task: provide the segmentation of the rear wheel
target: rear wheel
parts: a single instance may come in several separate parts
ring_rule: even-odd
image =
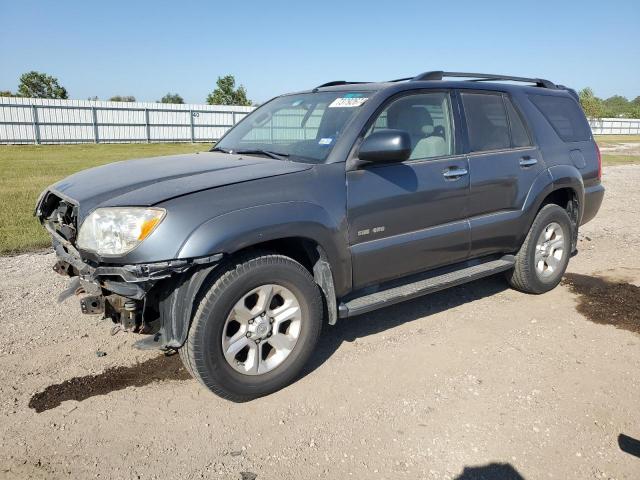
[[[512,287],[525,292],[538,294],[546,292],[556,287],[559,283],[567,267],[570,255],[571,243],[571,222],[566,210],[555,204],[550,204],[544,206],[538,213],[522,246],[516,256],[515,268],[507,274],[507,279]]]
[[[180,350],[181,358],[192,375],[212,391],[222,397],[236,401],[244,401],[274,392],[290,383],[299,374],[314,348],[321,330],[323,311],[320,290],[310,274],[302,265],[287,257],[279,255],[264,255],[245,258],[241,263],[230,267],[211,283],[196,312],[186,343]]]

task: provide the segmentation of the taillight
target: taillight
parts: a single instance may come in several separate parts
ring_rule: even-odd
[[[600,180],[602,176],[602,158],[600,150],[597,143],[595,141],[594,143],[596,148],[598,165],[598,179]]]

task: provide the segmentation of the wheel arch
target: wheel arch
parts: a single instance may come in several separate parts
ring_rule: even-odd
[[[321,289],[325,300],[328,323],[332,325],[336,323],[338,316],[334,275],[331,265],[331,261],[324,247],[315,240],[307,237],[289,237],[277,238],[253,244],[232,253],[231,256],[240,256],[246,253],[261,251],[280,254],[293,259],[305,267],[313,276],[315,281]]]
[[[578,228],[584,207],[584,185],[581,174],[575,167],[568,165],[560,165],[551,167],[542,174],[538,176],[532,185],[524,205],[524,215],[523,232],[518,244],[522,244],[538,213],[546,204],[556,204],[567,210],[572,223],[572,251],[576,249]]]

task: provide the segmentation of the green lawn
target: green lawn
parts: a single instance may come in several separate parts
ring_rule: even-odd
[[[0,146],[0,203],[3,207],[0,211],[0,254],[11,254],[40,248],[49,245],[49,238],[32,215],[38,195],[45,187],[70,174],[83,169],[115,161],[133,158],[167,155],[209,150],[211,144],[88,144],[86,145],[46,145]],[[628,152],[603,153],[603,164],[608,165],[640,163],[640,136],[597,136],[596,140],[601,147],[613,147],[622,143],[638,143],[638,148]]]
[[[602,151],[603,163],[605,165],[640,164],[640,135],[596,135],[595,138]],[[615,148],[622,144],[635,144],[634,148],[624,151],[607,152],[606,150],[610,148]]]
[[[86,145],[40,145],[0,146],[0,234],[0,254],[9,254],[41,248],[50,244],[48,236],[32,214],[38,196],[45,187],[77,171],[107,163],[126,159],[205,151],[210,148],[210,144],[90,144]]]
[[[608,144],[625,143],[623,142],[634,143],[640,143],[640,135],[595,135],[595,139],[599,145]]]

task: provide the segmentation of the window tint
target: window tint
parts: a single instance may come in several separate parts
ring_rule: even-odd
[[[515,147],[524,147],[532,145],[530,139],[521,117],[515,109],[512,102],[508,97],[504,98],[510,123],[512,146]]]
[[[449,94],[442,92],[408,95],[395,100],[385,108],[375,120],[367,135],[385,129],[400,129],[409,133],[412,143],[412,151],[410,159],[421,159],[444,156],[453,154],[453,134]]]
[[[552,126],[560,138],[566,142],[573,142],[590,140],[591,134],[590,128],[577,102],[570,98],[542,95],[531,95],[530,99],[546,118]]]
[[[462,93],[462,99],[467,123],[470,146],[472,151],[481,151],[503,149],[510,148],[511,144],[509,134],[509,130],[506,113],[501,95],[469,93]]]

